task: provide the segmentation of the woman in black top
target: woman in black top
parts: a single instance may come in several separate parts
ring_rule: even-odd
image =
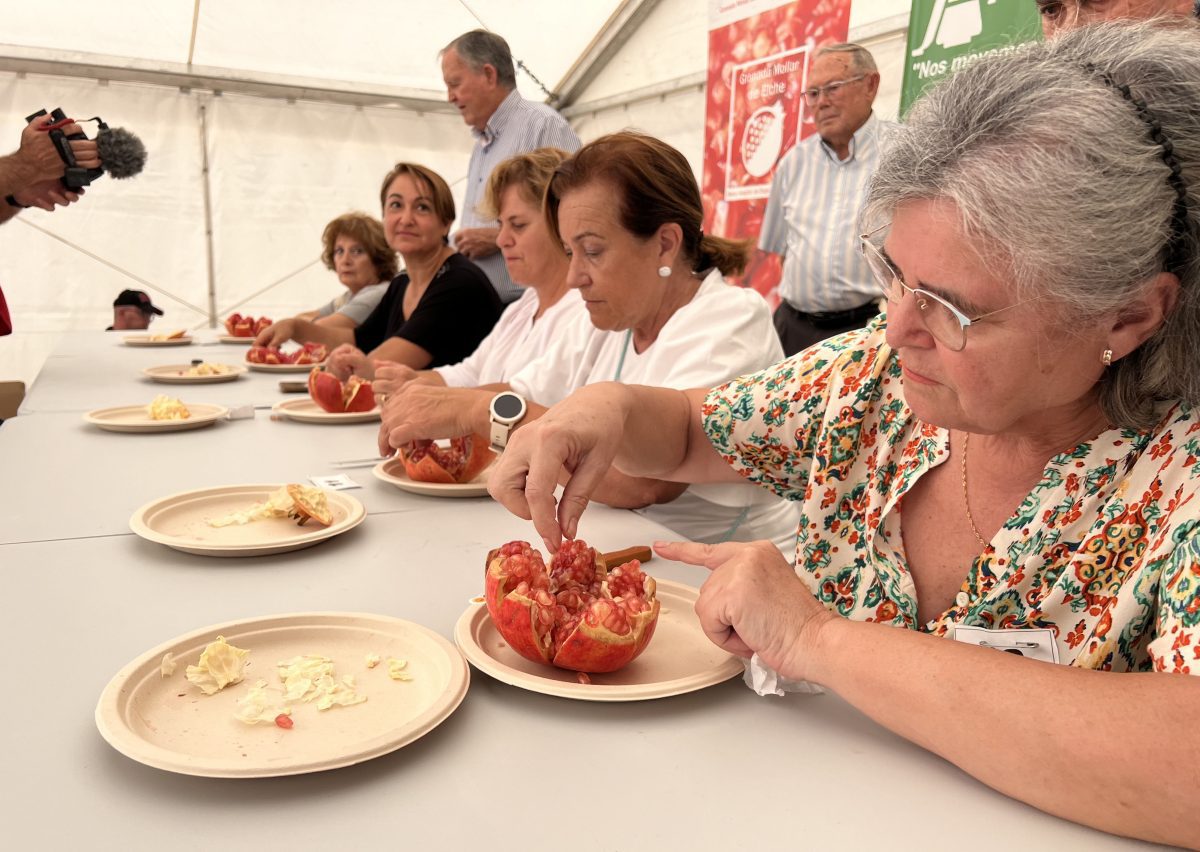
[[[469,355],[492,329],[503,308],[484,272],[448,245],[447,238],[456,212],[449,188],[439,174],[416,164],[398,163],[386,177],[381,188],[384,229],[390,246],[402,254],[405,270],[392,281],[381,303],[357,329],[332,328],[293,318],[269,327],[256,339],[256,345],[276,345],[288,339],[319,342],[335,348],[326,366],[343,380],[351,374],[372,378],[374,360],[389,360],[422,370],[456,362]]]

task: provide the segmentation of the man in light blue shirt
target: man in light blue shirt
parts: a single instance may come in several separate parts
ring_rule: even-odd
[[[870,52],[855,44],[836,44],[819,49],[812,63],[804,96],[818,131],[788,152],[776,168],[760,234],[758,263],[767,252],[783,255],[783,272],[779,290],[781,301],[773,320],[788,357],[832,335],[863,326],[878,310],[879,289],[858,248],[858,216],[882,149],[895,124],[877,119],[871,109],[881,80]]]
[[[495,222],[480,215],[476,208],[483,196],[489,176],[498,164],[515,155],[543,147],[557,147],[573,153],[580,147],[579,139],[561,115],[547,105],[526,100],[516,90],[515,70],[509,46],[501,37],[483,30],[473,30],[455,39],[440,53],[443,76],[450,102],[457,107],[476,139],[469,166],[460,227],[452,239],[457,250],[482,268],[504,303],[514,301],[522,291],[511,280],[496,244],[498,230]]]

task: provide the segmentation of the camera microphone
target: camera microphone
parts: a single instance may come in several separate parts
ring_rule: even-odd
[[[86,119],[69,119],[60,107],[49,113],[54,123],[46,128],[66,168],[61,180],[64,187],[74,190],[88,186],[94,180],[107,173],[118,179],[129,178],[141,172],[145,165],[147,157],[145,146],[138,137],[123,128],[111,128],[98,116]],[[95,140],[101,163],[100,167],[89,169],[78,166],[70,144],[71,141],[89,139],[82,130],[67,136],[61,127],[72,122],[96,122],[99,129]],[[46,114],[44,108],[27,117],[27,123]]]
[[[137,136],[123,128],[110,128],[102,125],[95,140],[104,171],[116,179],[125,179],[139,174],[144,168],[147,157],[145,146]]]

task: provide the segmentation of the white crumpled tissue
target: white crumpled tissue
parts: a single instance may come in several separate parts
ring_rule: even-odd
[[[784,678],[762,661],[756,652],[745,665],[744,682],[760,696],[773,695],[782,696],[789,692],[812,694],[824,694],[824,689],[818,685],[805,681],[797,681]]]

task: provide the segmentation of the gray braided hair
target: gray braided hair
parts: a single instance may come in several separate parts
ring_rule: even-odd
[[[956,204],[964,231],[976,242],[980,255],[1012,277],[1019,298],[1041,297],[1068,333],[1071,326],[1116,313],[1136,299],[1159,272],[1169,268],[1181,281],[1178,304],[1155,335],[1107,370],[1099,390],[1103,409],[1113,424],[1143,429],[1158,420],[1160,404],[1178,401],[1200,404],[1200,96],[1200,23],[1177,18],[1098,24],[977,61],[932,90],[917,103],[878,168],[863,215],[866,230],[889,219],[898,205],[916,199],[948,199]]]

